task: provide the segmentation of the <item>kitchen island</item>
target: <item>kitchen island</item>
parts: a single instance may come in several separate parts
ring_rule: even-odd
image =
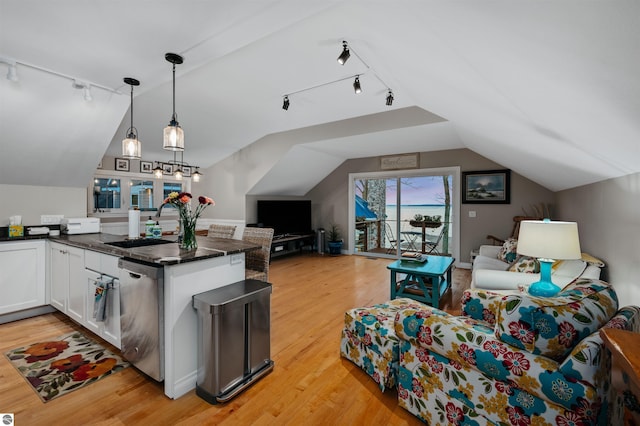
[[[192,296],[196,294],[243,280],[245,276],[245,252],[259,248],[256,244],[244,242],[240,240],[205,237],[197,237],[198,249],[188,251],[180,250],[177,242],[155,245],[126,248],[110,245],[127,240],[122,236],[100,233],[101,234],[65,235],[49,238],[53,242],[107,255],[111,258],[118,258],[160,268],[164,271],[162,323],[164,329],[162,335],[164,342],[160,357],[163,365],[164,389],[167,396],[171,398],[177,398],[195,388],[197,372],[197,315],[192,305]],[[121,301],[122,306],[127,301]]]

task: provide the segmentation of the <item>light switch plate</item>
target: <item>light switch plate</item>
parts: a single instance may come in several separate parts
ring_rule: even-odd
[[[475,218],[476,216],[476,211],[469,211],[469,217],[471,218]]]

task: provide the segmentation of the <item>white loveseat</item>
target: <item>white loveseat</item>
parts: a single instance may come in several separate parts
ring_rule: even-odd
[[[540,273],[513,272],[508,270],[512,265],[497,258],[503,246],[489,245],[481,245],[473,264],[471,288],[478,288],[496,292],[518,290],[518,285],[527,285],[540,280]],[[552,282],[562,288],[579,277],[586,278],[599,279],[601,270],[596,262],[588,262],[584,260],[565,260],[560,262],[552,268]]]

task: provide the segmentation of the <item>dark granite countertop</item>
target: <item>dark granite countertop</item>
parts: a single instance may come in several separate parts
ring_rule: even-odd
[[[151,264],[169,265],[201,260],[216,257],[245,252],[261,247],[256,244],[234,239],[226,239],[201,236],[197,236],[198,248],[194,250],[180,250],[177,242],[132,248],[122,248],[106,244],[108,243],[127,240],[126,236],[101,233],[96,234],[64,235],[53,237],[48,237],[51,241],[125,258],[134,261]],[[176,241],[176,237],[172,236],[163,240]]]
[[[38,239],[48,238],[50,236],[48,234],[30,235],[31,228],[38,229],[36,228],[46,227],[52,230],[60,230],[60,225],[34,225],[32,226],[24,226],[24,235],[20,237],[9,237],[8,230],[8,226],[0,227],[0,242],[13,241],[18,241]]]

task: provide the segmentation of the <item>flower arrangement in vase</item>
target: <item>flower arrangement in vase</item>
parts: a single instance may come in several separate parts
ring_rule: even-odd
[[[182,230],[182,238],[179,243],[181,249],[191,250],[197,248],[196,231],[196,226],[197,220],[202,212],[208,205],[215,205],[214,199],[204,196],[198,196],[199,205],[192,211],[190,203],[192,195],[186,192],[171,192],[162,204],[170,204],[176,207],[179,212],[179,220]]]

